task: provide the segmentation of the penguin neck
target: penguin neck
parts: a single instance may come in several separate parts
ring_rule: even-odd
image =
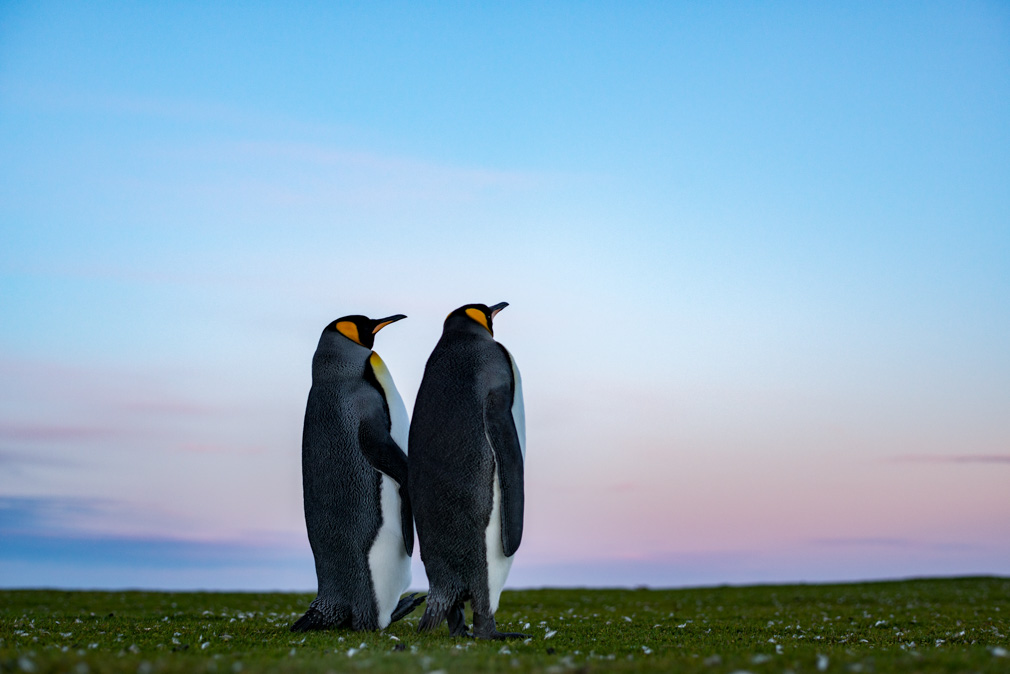
[[[473,337],[493,340],[493,337],[489,330],[470,318],[462,316],[451,316],[445,321],[443,332],[443,336],[462,336],[464,335]]]
[[[320,342],[313,358],[312,374],[314,379],[361,378],[364,374],[368,360],[372,351],[366,347],[357,344],[342,336],[327,339],[324,335]]]

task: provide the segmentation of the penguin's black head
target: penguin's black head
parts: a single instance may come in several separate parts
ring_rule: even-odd
[[[325,330],[335,332],[360,345],[369,349],[373,348],[375,334],[384,327],[389,324],[405,318],[405,315],[399,314],[379,319],[371,319],[365,316],[359,315],[344,316],[329,324]]]
[[[451,322],[469,326],[475,323],[481,326],[485,329],[493,336],[493,326],[492,322],[497,313],[509,305],[507,302],[501,302],[490,307],[483,304],[470,304],[460,307],[449,314],[444,325],[449,326]]]

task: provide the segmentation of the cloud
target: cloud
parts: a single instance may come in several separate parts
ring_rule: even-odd
[[[253,559],[262,562],[305,557],[305,552],[285,546],[264,545],[245,541],[194,541],[164,537],[131,538],[127,537],[18,534],[5,535],[5,544],[0,556],[3,560],[61,562],[85,565],[102,565],[123,566],[137,564],[156,567],[175,568],[181,565],[208,568],[233,565]]]
[[[304,535],[242,533],[233,537],[202,540],[187,538],[183,535],[150,533],[135,535],[96,530],[87,523],[110,517],[122,519],[127,512],[129,517],[157,517],[157,513],[144,513],[144,508],[111,499],[65,497],[0,497],[0,576],[7,587],[136,587],[188,589],[205,588],[310,590],[314,581],[312,555]]]
[[[267,450],[261,446],[235,446],[222,444],[202,443],[183,443],[176,448],[183,452],[201,454],[227,454],[258,455],[265,454]]]
[[[904,455],[895,457],[894,461],[913,463],[948,463],[971,464],[1001,464],[1010,465],[1010,454],[991,454],[969,455],[926,455]]]
[[[271,121],[263,115],[258,116],[237,108],[216,102],[127,94],[113,94],[71,90],[64,88],[16,85],[8,88],[8,102],[29,110],[62,113],[110,115],[128,117],[159,118],[181,122],[226,124],[231,126],[254,123],[265,124]]]
[[[821,547],[858,548],[889,549],[906,551],[913,550],[942,552],[953,551],[969,551],[982,549],[981,547],[962,543],[934,542],[892,537],[832,537],[824,538],[807,539],[806,544]]]
[[[60,457],[56,457],[49,455],[40,454],[36,452],[20,452],[16,450],[10,450],[0,449],[0,465],[9,468],[13,468],[27,466],[78,466],[78,462]]]
[[[226,411],[223,407],[199,403],[188,400],[165,398],[153,399],[135,400],[121,403],[120,407],[125,412],[148,415],[175,416],[209,416],[221,413]]]
[[[23,442],[76,442],[98,440],[105,439],[118,433],[115,429],[102,427],[76,426],[67,426],[52,424],[14,424],[0,423],[0,440]]]
[[[101,516],[113,502],[106,499],[91,498],[57,497],[5,496],[0,498],[0,533],[5,539],[11,536],[24,535],[62,535],[76,530],[76,524],[83,518]]]

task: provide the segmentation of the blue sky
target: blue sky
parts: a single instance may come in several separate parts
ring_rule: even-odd
[[[510,584],[685,584],[873,578],[928,574],[1010,573],[1010,215],[1010,11],[1003,3],[637,3],[443,4],[7,3],[0,8],[0,528],[0,575],[11,585],[312,589],[314,578],[300,510],[300,432],[312,352],[321,327],[341,314],[408,315],[376,340],[409,408],[445,314],[464,303],[509,301],[495,328],[523,370],[528,418],[527,531]]]

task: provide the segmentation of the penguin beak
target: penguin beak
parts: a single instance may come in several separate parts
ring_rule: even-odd
[[[508,306],[508,302],[501,302],[493,306],[489,307],[490,316],[492,320],[496,315],[498,313],[503,309]]]
[[[375,320],[375,326],[372,331],[373,335],[383,328],[391,323],[401,320],[407,317],[406,315],[398,314],[388,317]]]

